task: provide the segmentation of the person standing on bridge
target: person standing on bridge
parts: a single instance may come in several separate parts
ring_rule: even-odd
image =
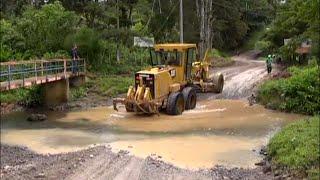
[[[266,59],[267,70],[268,74],[270,74],[272,70],[272,63],[273,59],[271,55],[268,55],[267,60]]]
[[[73,73],[77,73],[78,71],[78,65],[77,61],[79,58],[77,46],[75,43],[71,51],[72,55],[72,71]]]

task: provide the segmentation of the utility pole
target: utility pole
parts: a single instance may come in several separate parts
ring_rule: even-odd
[[[116,4],[117,10],[116,8],[117,14],[117,28],[119,31],[119,23],[120,25],[119,18],[119,0],[116,1],[117,6]]]
[[[118,63],[120,62],[120,58],[119,43],[119,32],[120,24],[119,20],[120,22],[119,18],[120,14],[119,16],[119,0],[116,1],[117,5],[116,4],[117,8],[117,11],[116,9],[117,13],[117,28],[118,32],[117,39],[116,56],[117,61]]]
[[[161,15],[162,13],[161,4],[160,0],[158,0],[159,7],[159,11]]]
[[[184,39],[183,41],[183,0],[180,0],[180,43],[183,43]]]

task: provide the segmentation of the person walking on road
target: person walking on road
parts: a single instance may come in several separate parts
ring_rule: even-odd
[[[78,71],[78,65],[77,60],[79,59],[77,46],[75,43],[71,51],[72,55],[72,71],[73,73],[77,73]]]
[[[270,74],[272,70],[272,62],[273,60],[271,55],[268,55],[266,62],[267,67],[267,71],[269,75]]]

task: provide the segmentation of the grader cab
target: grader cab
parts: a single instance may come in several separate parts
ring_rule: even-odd
[[[166,110],[167,114],[174,115],[179,115],[185,110],[194,109],[196,105],[197,97],[196,91],[221,93],[224,81],[223,75],[219,74],[210,79],[209,72],[209,63],[206,57],[201,61],[196,61],[196,55],[197,49],[195,44],[157,44],[151,52],[150,51],[152,67],[138,72],[135,75],[135,85],[129,87],[127,94],[125,98],[115,98],[113,101],[114,109],[117,110],[117,104],[119,103],[124,104],[127,112],[132,112],[150,114],[159,113],[160,110]]]

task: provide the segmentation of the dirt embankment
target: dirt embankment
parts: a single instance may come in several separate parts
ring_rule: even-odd
[[[54,155],[41,155],[35,154],[24,148],[13,147],[1,145],[1,179],[87,179],[160,179],[269,179],[273,176],[263,174],[261,169],[258,168],[249,170],[240,168],[227,169],[223,167],[217,166],[210,169],[205,169],[194,171],[179,168],[163,162],[160,156],[150,156],[145,159],[138,158],[128,154],[124,150],[114,154],[108,146],[100,146],[76,152]]]
[[[53,155],[42,155],[36,154],[24,148],[1,145],[1,179],[34,179],[38,178],[45,179],[272,179],[273,175],[270,173],[264,174],[261,167],[253,168],[255,169],[228,168],[217,166],[207,169],[201,169],[197,171],[179,168],[167,163],[163,162],[161,156],[150,156],[144,159],[133,156],[124,151],[113,153],[109,146],[102,146],[94,147],[84,150],[70,153]],[[264,62],[252,61],[248,55],[241,55],[235,58],[235,65],[229,67],[213,69],[213,72],[222,72],[225,76],[225,85],[224,92],[218,95],[210,94],[200,94],[200,99],[216,99],[221,98],[238,99],[245,98],[250,95],[255,84],[262,80],[266,75],[265,66]],[[90,103],[85,102],[75,106],[78,108],[86,107],[90,107]],[[194,153],[189,156],[196,156]]]
[[[24,109],[23,107],[17,104],[13,103],[0,103],[0,114],[2,115],[7,114],[11,112],[18,111],[20,111]]]

